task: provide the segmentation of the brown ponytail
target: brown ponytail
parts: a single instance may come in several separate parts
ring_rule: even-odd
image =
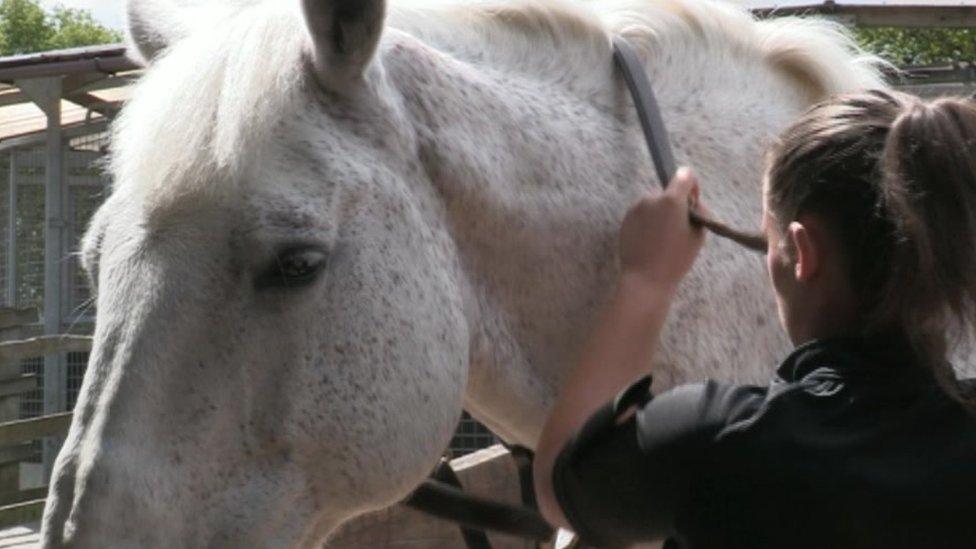
[[[976,104],[967,99],[944,98],[928,103],[909,95],[887,90],[841,96],[813,108],[786,132],[770,153],[767,177],[767,206],[782,230],[801,213],[816,213],[833,228],[843,247],[854,289],[859,298],[865,334],[897,330],[907,334],[921,359],[951,393],[957,396],[955,377],[946,360],[948,336],[972,330],[976,303]]]

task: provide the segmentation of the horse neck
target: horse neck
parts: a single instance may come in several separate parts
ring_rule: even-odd
[[[384,67],[402,94],[404,107],[417,129],[420,156],[442,208],[444,223],[456,245],[472,326],[471,356],[466,407],[506,439],[532,446],[559,382],[574,362],[578,347],[616,275],[615,241],[618,224],[628,204],[651,184],[653,172],[624,86],[614,79],[608,50],[603,67],[578,79],[537,78],[451,57],[408,37],[400,37],[384,56]],[[762,138],[779,129],[798,108],[785,102],[764,106],[760,94],[741,108],[748,116],[726,111],[735,104],[714,101],[728,82],[709,83],[660,70],[654,75],[680,160],[692,162],[706,185],[705,198],[736,224],[758,222],[758,168]],[[778,333],[765,292],[760,263],[719,242],[705,253],[713,258],[691,276],[698,295],[680,297],[663,343],[662,360],[681,353],[689,362],[664,374],[673,383],[728,371],[732,366],[718,362],[723,343],[695,351],[687,333],[710,328],[717,338],[738,335],[729,315],[747,315],[766,333]],[[730,310],[718,321],[701,300],[712,298],[702,280],[712,278],[711,287],[727,291],[732,282],[743,295],[723,297]],[[766,367],[781,338],[770,334],[757,352],[744,357]],[[734,82],[742,89],[754,75],[746,71]],[[592,88],[591,83],[602,78],[602,88]]]

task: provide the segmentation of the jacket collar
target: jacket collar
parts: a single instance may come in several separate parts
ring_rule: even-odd
[[[860,337],[842,337],[813,340],[796,347],[777,369],[777,376],[782,380],[788,382],[796,382],[818,368],[828,367],[841,373],[865,373],[883,371],[889,375],[899,372],[921,373],[925,371],[906,337],[898,332],[881,335]]]

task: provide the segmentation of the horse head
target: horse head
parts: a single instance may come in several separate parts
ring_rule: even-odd
[[[115,189],[94,218],[83,244],[84,264],[98,293],[95,343],[69,435],[55,465],[42,534],[47,547],[291,546],[312,544],[351,514],[393,503],[418,483],[447,443],[460,413],[467,363],[467,334],[449,242],[430,218],[425,176],[416,159],[414,138],[372,57],[383,26],[383,1],[326,0],[209,7],[130,1],[129,34],[149,68],[115,127],[112,166]]]

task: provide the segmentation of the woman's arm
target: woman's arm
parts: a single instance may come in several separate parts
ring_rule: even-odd
[[[569,526],[555,498],[552,483],[552,469],[557,456],[565,444],[597,409],[611,399],[626,384],[648,372],[670,304],[681,280],[693,264],[704,239],[703,231],[689,224],[688,202],[698,200],[697,182],[687,169],[681,169],[663,194],[643,196],[625,216],[620,234],[621,277],[610,302],[581,352],[579,364],[564,385],[545,425],[536,450],[534,466],[535,489],[541,512],[552,523],[559,526]]]

